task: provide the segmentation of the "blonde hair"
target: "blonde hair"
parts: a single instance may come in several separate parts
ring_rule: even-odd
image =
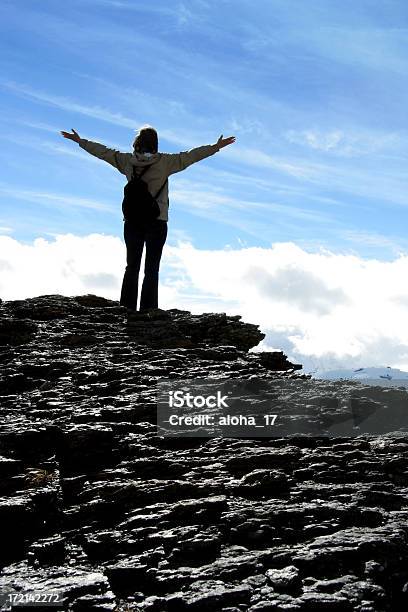
[[[158,149],[158,138],[157,131],[151,125],[145,124],[139,128],[138,132],[133,142],[133,147],[135,152],[144,153],[148,152],[151,153],[157,153]]]

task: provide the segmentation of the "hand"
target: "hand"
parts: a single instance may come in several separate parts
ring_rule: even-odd
[[[233,136],[229,137],[224,139],[222,133],[221,135],[216,143],[219,149],[220,149],[235,142],[235,137]]]
[[[79,134],[73,129],[72,130],[73,134],[63,131],[60,132],[65,138],[70,139],[76,142],[79,142],[80,138]]]

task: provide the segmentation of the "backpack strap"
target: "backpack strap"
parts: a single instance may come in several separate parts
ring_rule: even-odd
[[[168,178],[167,177],[165,181],[159,190],[154,197],[154,199],[158,199],[157,198],[164,188],[167,182],[168,182]]]
[[[135,171],[136,167],[137,166],[133,166],[132,178],[135,178],[136,176],[138,177],[136,178],[141,178],[146,172],[150,167],[152,165],[149,165],[145,167],[142,172],[138,175],[136,175]]]
[[[154,197],[155,200],[160,194],[168,181],[168,176],[165,181],[159,190]],[[142,172],[137,178],[141,178],[145,173],[151,166],[152,165],[150,165],[145,168],[144,168]],[[135,170],[136,166],[133,166],[133,172],[132,177],[136,176],[135,175]]]

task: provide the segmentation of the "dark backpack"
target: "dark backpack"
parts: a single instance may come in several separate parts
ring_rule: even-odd
[[[163,189],[167,181],[167,179],[155,196],[149,192],[147,184],[141,178],[150,166],[147,166],[140,175],[137,175],[134,167],[132,178],[124,187],[124,196],[122,204],[122,210],[125,220],[143,223],[151,221],[158,218],[160,214],[160,209],[156,199]]]

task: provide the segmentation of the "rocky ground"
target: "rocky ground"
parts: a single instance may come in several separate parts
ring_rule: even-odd
[[[238,316],[210,313],[195,315],[177,309],[127,315],[118,303],[94,296],[46,296],[0,304],[1,419],[0,436],[0,591],[5,610],[10,608],[8,596],[28,605],[30,599],[46,600],[51,592],[65,609],[108,612],[116,610],[161,612],[208,611],[238,612],[299,611],[395,611],[408,609],[408,429],[382,435],[326,436],[295,436],[251,438],[157,436],[155,382],[165,379],[221,377],[225,380],[279,381],[280,388],[295,388],[299,406],[319,405],[319,411],[337,415],[338,396],[353,393],[359,407],[369,412],[373,405],[406,405],[406,390],[373,390],[356,383],[308,380],[281,352],[249,353],[264,337],[257,326],[242,322]]]

